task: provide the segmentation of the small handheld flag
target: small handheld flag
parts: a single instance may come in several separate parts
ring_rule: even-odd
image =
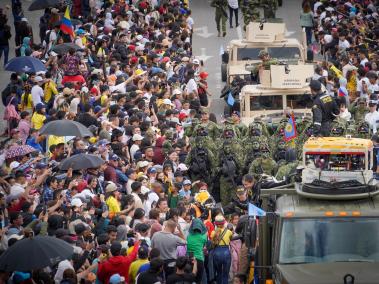
[[[75,36],[73,27],[71,22],[70,15],[69,7],[67,6],[64,16],[61,22],[60,29],[63,33],[70,35],[71,38],[73,39]]]
[[[227,100],[227,104],[232,107],[234,105],[235,101],[235,100],[231,92],[229,92],[228,95]]]
[[[248,208],[248,215],[251,216],[266,216],[266,212],[262,209],[258,207],[251,203],[249,203]]]
[[[296,127],[295,118],[294,120],[294,115],[292,114],[289,119],[285,127],[284,132],[284,139],[285,141],[289,141],[295,138],[296,138],[297,134]]]
[[[348,95],[348,90],[344,87],[340,87],[338,90],[338,96],[341,97],[347,97]]]

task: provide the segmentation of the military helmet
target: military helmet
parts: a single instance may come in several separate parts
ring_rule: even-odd
[[[250,123],[249,129],[250,127],[249,132],[250,136],[261,136],[262,134],[262,127],[260,123],[254,122],[251,125]]]
[[[223,137],[226,138],[233,138],[235,135],[233,127],[232,127],[228,125],[224,128],[223,135]]]
[[[360,134],[368,134],[370,130],[369,124],[365,121],[363,121],[358,125],[357,132]]]

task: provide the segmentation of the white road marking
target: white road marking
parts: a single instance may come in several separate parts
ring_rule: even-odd
[[[199,36],[204,38],[208,38],[212,36],[213,35],[214,35],[213,33],[209,33],[208,31],[208,27],[207,26],[203,26],[203,27],[194,28],[194,30],[195,34]]]
[[[213,57],[214,56],[210,56],[206,55],[206,48],[200,48],[201,54],[200,56],[196,56],[198,59],[204,61],[202,62],[206,62],[209,59]]]
[[[242,40],[243,38],[242,33],[241,24],[236,28],[237,32],[237,35],[239,40]]]

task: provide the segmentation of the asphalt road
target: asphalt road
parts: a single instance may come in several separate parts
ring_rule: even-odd
[[[223,113],[224,105],[224,100],[219,98],[221,90],[225,84],[221,80],[221,59],[220,50],[225,49],[230,40],[243,38],[244,34],[242,27],[243,23],[241,12],[239,10],[240,26],[235,29],[235,21],[233,17],[233,29],[229,29],[229,19],[227,23],[227,33],[226,37],[217,37],[217,32],[215,20],[215,12],[213,7],[210,7],[210,1],[198,0],[193,0],[190,5],[195,24],[194,27],[195,34],[193,40],[193,54],[201,59],[205,60],[205,70],[209,73],[208,82],[209,90],[212,95],[211,111],[216,114],[218,120]],[[283,19],[286,24],[288,35],[300,39],[300,35],[301,29],[299,25],[299,16],[301,5],[298,0],[285,0],[282,7],[277,11],[277,17]],[[263,17],[263,10],[260,15]]]
[[[194,55],[205,62],[205,68],[209,75],[208,82],[209,86],[209,90],[212,94],[211,111],[216,114],[219,119],[223,113],[224,101],[219,98],[221,90],[224,84],[221,80],[221,74],[220,70],[221,62],[220,50],[225,49],[230,40],[244,37],[243,36],[242,24],[237,28],[229,29],[229,25],[227,22],[227,33],[226,37],[217,37],[217,32],[214,17],[214,8],[210,7],[210,1],[200,0],[192,0],[190,5],[195,23],[194,27],[195,31],[193,42]],[[300,38],[299,15],[300,5],[298,0],[286,0],[281,8],[277,12],[277,17],[283,18],[286,24],[290,36]],[[43,10],[30,12],[27,10],[32,0],[22,0],[24,10],[24,14],[33,28],[33,33],[37,42],[39,42],[39,18],[43,15]],[[0,63],[0,90],[1,92],[9,81],[10,72],[4,71],[2,60]],[[2,118],[3,116],[4,107],[0,102],[0,133],[4,131],[5,123]],[[13,36],[11,40],[9,59],[15,57],[14,50],[15,46]],[[12,35],[14,35],[13,18],[11,11],[8,11],[9,24],[12,29]],[[4,9],[7,4],[10,5],[11,0],[0,0],[0,7]],[[242,15],[239,11],[239,23],[242,23]],[[233,18],[233,25],[236,23]]]

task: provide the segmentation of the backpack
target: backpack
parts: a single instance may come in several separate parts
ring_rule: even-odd
[[[191,158],[192,156],[191,162],[189,168],[191,175],[195,175],[203,177],[207,177],[209,171],[211,167],[211,166],[208,154],[208,150],[204,148],[198,147],[196,147],[191,150]]]

